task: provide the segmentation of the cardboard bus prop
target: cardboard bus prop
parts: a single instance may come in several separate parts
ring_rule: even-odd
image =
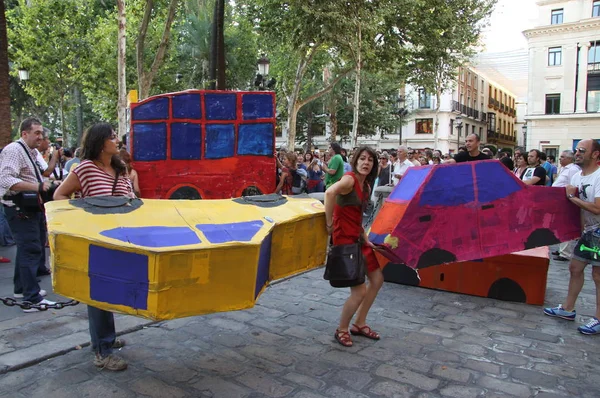
[[[321,266],[325,262],[327,239],[323,204],[314,199],[266,195],[228,200],[193,201],[189,200],[129,200],[119,197],[82,199],[49,202],[46,206],[53,274],[53,288],[56,293],[102,309],[159,320],[250,308],[269,282]]]
[[[166,199],[223,199],[235,197],[273,193],[276,187],[275,132],[275,96],[273,92],[248,92],[190,90],[181,92],[157,95],[130,105],[130,130],[127,146],[132,158],[132,167],[138,172],[141,198]]]
[[[370,239],[374,244],[384,245],[413,270],[441,264],[480,259],[503,255],[575,239],[580,235],[580,209],[566,198],[565,188],[526,185],[497,160],[482,161],[410,168],[387,199],[374,221],[369,234]],[[390,263],[389,256],[377,255],[382,267]],[[392,262],[389,267],[396,267]]]

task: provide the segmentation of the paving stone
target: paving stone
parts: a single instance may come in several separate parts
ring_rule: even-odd
[[[552,388],[556,387],[557,383],[557,378],[554,376],[552,376],[532,370],[520,368],[513,368],[510,373],[513,378],[524,382],[529,385],[547,387]]]
[[[537,398],[565,398],[566,396],[567,395],[562,395],[550,392],[543,392],[543,391],[541,392],[534,397]]]
[[[302,374],[294,372],[290,372],[284,376],[285,379],[302,386],[307,387],[314,390],[318,390],[325,385],[324,381]]]
[[[411,370],[384,364],[379,366],[376,371],[376,375],[397,381],[401,383],[407,383],[422,390],[431,391],[436,389],[439,385],[440,381],[415,372]]]
[[[565,377],[577,379],[580,377],[580,372],[572,368],[565,366],[543,363],[537,363],[534,367],[534,369],[546,373],[553,375],[560,375],[560,378]]]
[[[211,397],[238,398],[243,398],[249,395],[251,391],[247,388],[231,382],[219,377],[212,377],[208,376],[201,379],[201,380],[193,384],[192,387],[197,390],[203,392],[207,392]]]
[[[435,345],[439,344],[440,338],[438,335],[433,335],[425,333],[421,331],[417,332],[411,332],[406,336],[406,340],[413,341],[424,346]]]
[[[96,378],[94,379],[77,385],[75,388],[75,392],[78,397],[95,397],[126,398],[135,397],[136,393],[127,390],[123,387],[118,386],[108,380],[103,380]]]
[[[495,343],[493,346],[495,351],[499,351],[508,352],[516,354],[522,354],[524,350],[524,347],[519,346],[506,343]]]
[[[254,391],[265,395],[269,397],[277,398],[286,396],[293,391],[293,387],[281,383],[269,376],[253,370],[237,377],[236,380]]]
[[[324,396],[313,392],[307,391],[301,391],[293,395],[293,398],[327,398]]]
[[[339,386],[333,385],[328,388],[325,393],[329,396],[331,397],[340,398],[369,398],[369,397],[361,393],[345,389]]]
[[[433,374],[446,379],[464,383],[468,383],[471,378],[471,373],[468,371],[455,368],[444,365],[435,365],[433,368]]]
[[[497,360],[502,363],[513,365],[520,366],[526,365],[529,361],[527,357],[523,356],[506,353],[496,353],[495,355]]]
[[[262,345],[253,344],[242,348],[241,352],[250,358],[254,358],[258,357],[275,363],[284,366],[289,366],[293,364],[295,360],[292,356],[287,353],[283,352],[279,349],[275,347],[270,347]]]
[[[525,337],[534,340],[546,341],[550,343],[557,343],[561,340],[560,339],[557,335],[553,335],[545,333],[534,331],[536,330],[528,330],[526,331],[525,332]]]
[[[369,369],[374,366],[375,362],[369,359],[350,353],[336,350],[332,350],[323,355],[322,359],[329,361],[341,366],[345,367],[349,367],[361,369]]]
[[[488,376],[484,376],[477,380],[477,384],[482,387],[503,392],[512,395],[519,397],[528,397],[531,393],[530,388],[526,386],[521,384],[517,384],[509,381],[499,379]]]
[[[444,363],[447,362],[461,362],[461,358],[458,354],[446,351],[432,351],[434,352],[430,352],[425,356],[429,359],[430,359]]]
[[[340,383],[354,390],[359,391],[361,390],[372,381],[372,377],[366,372],[362,371],[344,370],[341,370],[335,373],[334,379],[339,383],[342,382],[344,383]]]
[[[562,357],[562,356],[555,354],[551,352],[543,351],[536,348],[531,348],[533,349],[528,349],[524,350],[523,354],[534,358],[538,358],[547,360],[553,362],[560,361]]]
[[[484,390],[480,388],[457,385],[450,385],[440,390],[440,395],[455,398],[469,398],[473,397],[474,398],[479,397],[484,395]]]
[[[369,390],[370,393],[389,398],[403,398],[409,396],[415,390],[407,385],[389,381],[379,382],[373,385]]]
[[[475,356],[482,357],[487,353],[487,349],[481,346],[477,345],[464,343],[449,339],[442,339],[442,345],[447,349],[464,353]]]
[[[399,365],[406,368],[425,374],[429,372],[432,366],[432,361],[427,361],[422,359],[409,356],[401,355],[401,356],[390,363],[390,364],[395,365]]]
[[[451,306],[442,304],[438,304],[433,307],[433,311],[442,314],[450,314],[455,315],[459,314],[464,311],[463,309],[457,306]]]
[[[500,365],[491,362],[475,360],[473,359],[468,359],[464,366],[467,368],[475,370],[480,372],[489,374],[497,376],[501,374]]]
[[[512,336],[501,334],[492,334],[491,337],[492,339],[502,341],[508,343],[512,345],[516,345],[524,347],[529,347],[533,344],[530,338],[526,338],[518,336]]]
[[[442,329],[426,326],[422,328],[421,327],[421,332],[431,335],[435,335],[447,338],[451,338],[455,336],[456,334],[454,332]]]
[[[131,383],[130,386],[131,390],[144,395],[154,397],[167,397],[180,398],[187,395],[185,391],[174,386],[171,386],[160,380],[154,377],[146,376]]]
[[[516,318],[520,316],[520,315],[517,311],[506,309],[500,308],[493,306],[495,307],[485,307],[481,309],[482,312],[504,317],[511,317]]]

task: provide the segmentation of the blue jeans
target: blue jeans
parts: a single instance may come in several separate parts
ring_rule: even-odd
[[[116,334],[113,313],[92,306],[88,306],[88,316],[92,350],[103,357],[110,355],[113,350],[113,345],[116,339]]]
[[[24,296],[23,300],[33,303],[38,303],[44,298],[39,294],[40,288],[37,279],[37,272],[40,266],[45,266],[46,259],[45,254],[45,233],[44,216],[42,212],[31,213],[18,211],[13,207],[4,207],[5,214],[17,246],[17,251],[15,265],[15,271],[13,280],[15,293],[22,293]]]
[[[16,244],[11,234],[10,228],[8,224],[4,210],[4,206],[0,205],[0,246],[8,246]]]

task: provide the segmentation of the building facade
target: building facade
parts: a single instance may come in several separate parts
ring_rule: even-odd
[[[490,143],[498,148],[513,148],[517,145],[516,104],[515,95],[471,67],[465,67],[458,70],[454,89],[443,92],[440,99],[440,106],[437,115],[438,126],[435,130],[437,100],[435,94],[427,92],[422,88],[408,85],[402,90],[403,105],[409,112],[396,134],[387,134],[382,137],[376,136],[358,138],[358,145],[369,145],[377,149],[395,149],[401,144],[416,149],[438,149],[444,153],[456,153],[459,147],[464,145],[466,136],[473,133],[479,134],[482,146]],[[313,128],[312,144],[321,150],[329,145],[330,133],[329,123],[324,120],[324,129]],[[288,143],[285,131],[277,137],[277,146]],[[342,147],[350,147],[350,142],[341,141]]]
[[[539,18],[534,29],[525,30],[524,34],[528,41],[529,59],[529,78],[527,114],[526,144],[528,148],[534,148],[542,150],[549,154],[558,155],[561,150],[573,149],[579,140],[589,138],[600,139],[600,1],[588,0],[542,0],[537,2],[539,9]]]

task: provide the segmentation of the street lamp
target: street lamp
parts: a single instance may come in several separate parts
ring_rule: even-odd
[[[264,55],[258,60],[257,65],[257,74],[254,85],[260,90],[270,89],[274,87],[276,83],[276,79],[272,78],[267,81],[267,76],[269,75],[270,65],[270,60]]]
[[[462,118],[461,116],[457,116],[455,120],[455,124],[458,131],[457,140],[457,153],[460,146],[460,141],[461,133],[463,125]]]
[[[523,145],[526,149],[527,147],[527,123],[525,122],[522,127],[523,137],[524,137],[523,141]]]
[[[405,96],[401,95],[399,95],[397,101],[397,108],[398,106],[397,112],[400,119],[399,138],[399,144],[401,147],[402,143],[402,134],[403,122],[403,118],[409,114],[408,109],[405,108]]]
[[[21,68],[19,69],[18,70],[18,74],[19,78],[21,81],[25,81],[29,80],[29,72],[27,69]]]

